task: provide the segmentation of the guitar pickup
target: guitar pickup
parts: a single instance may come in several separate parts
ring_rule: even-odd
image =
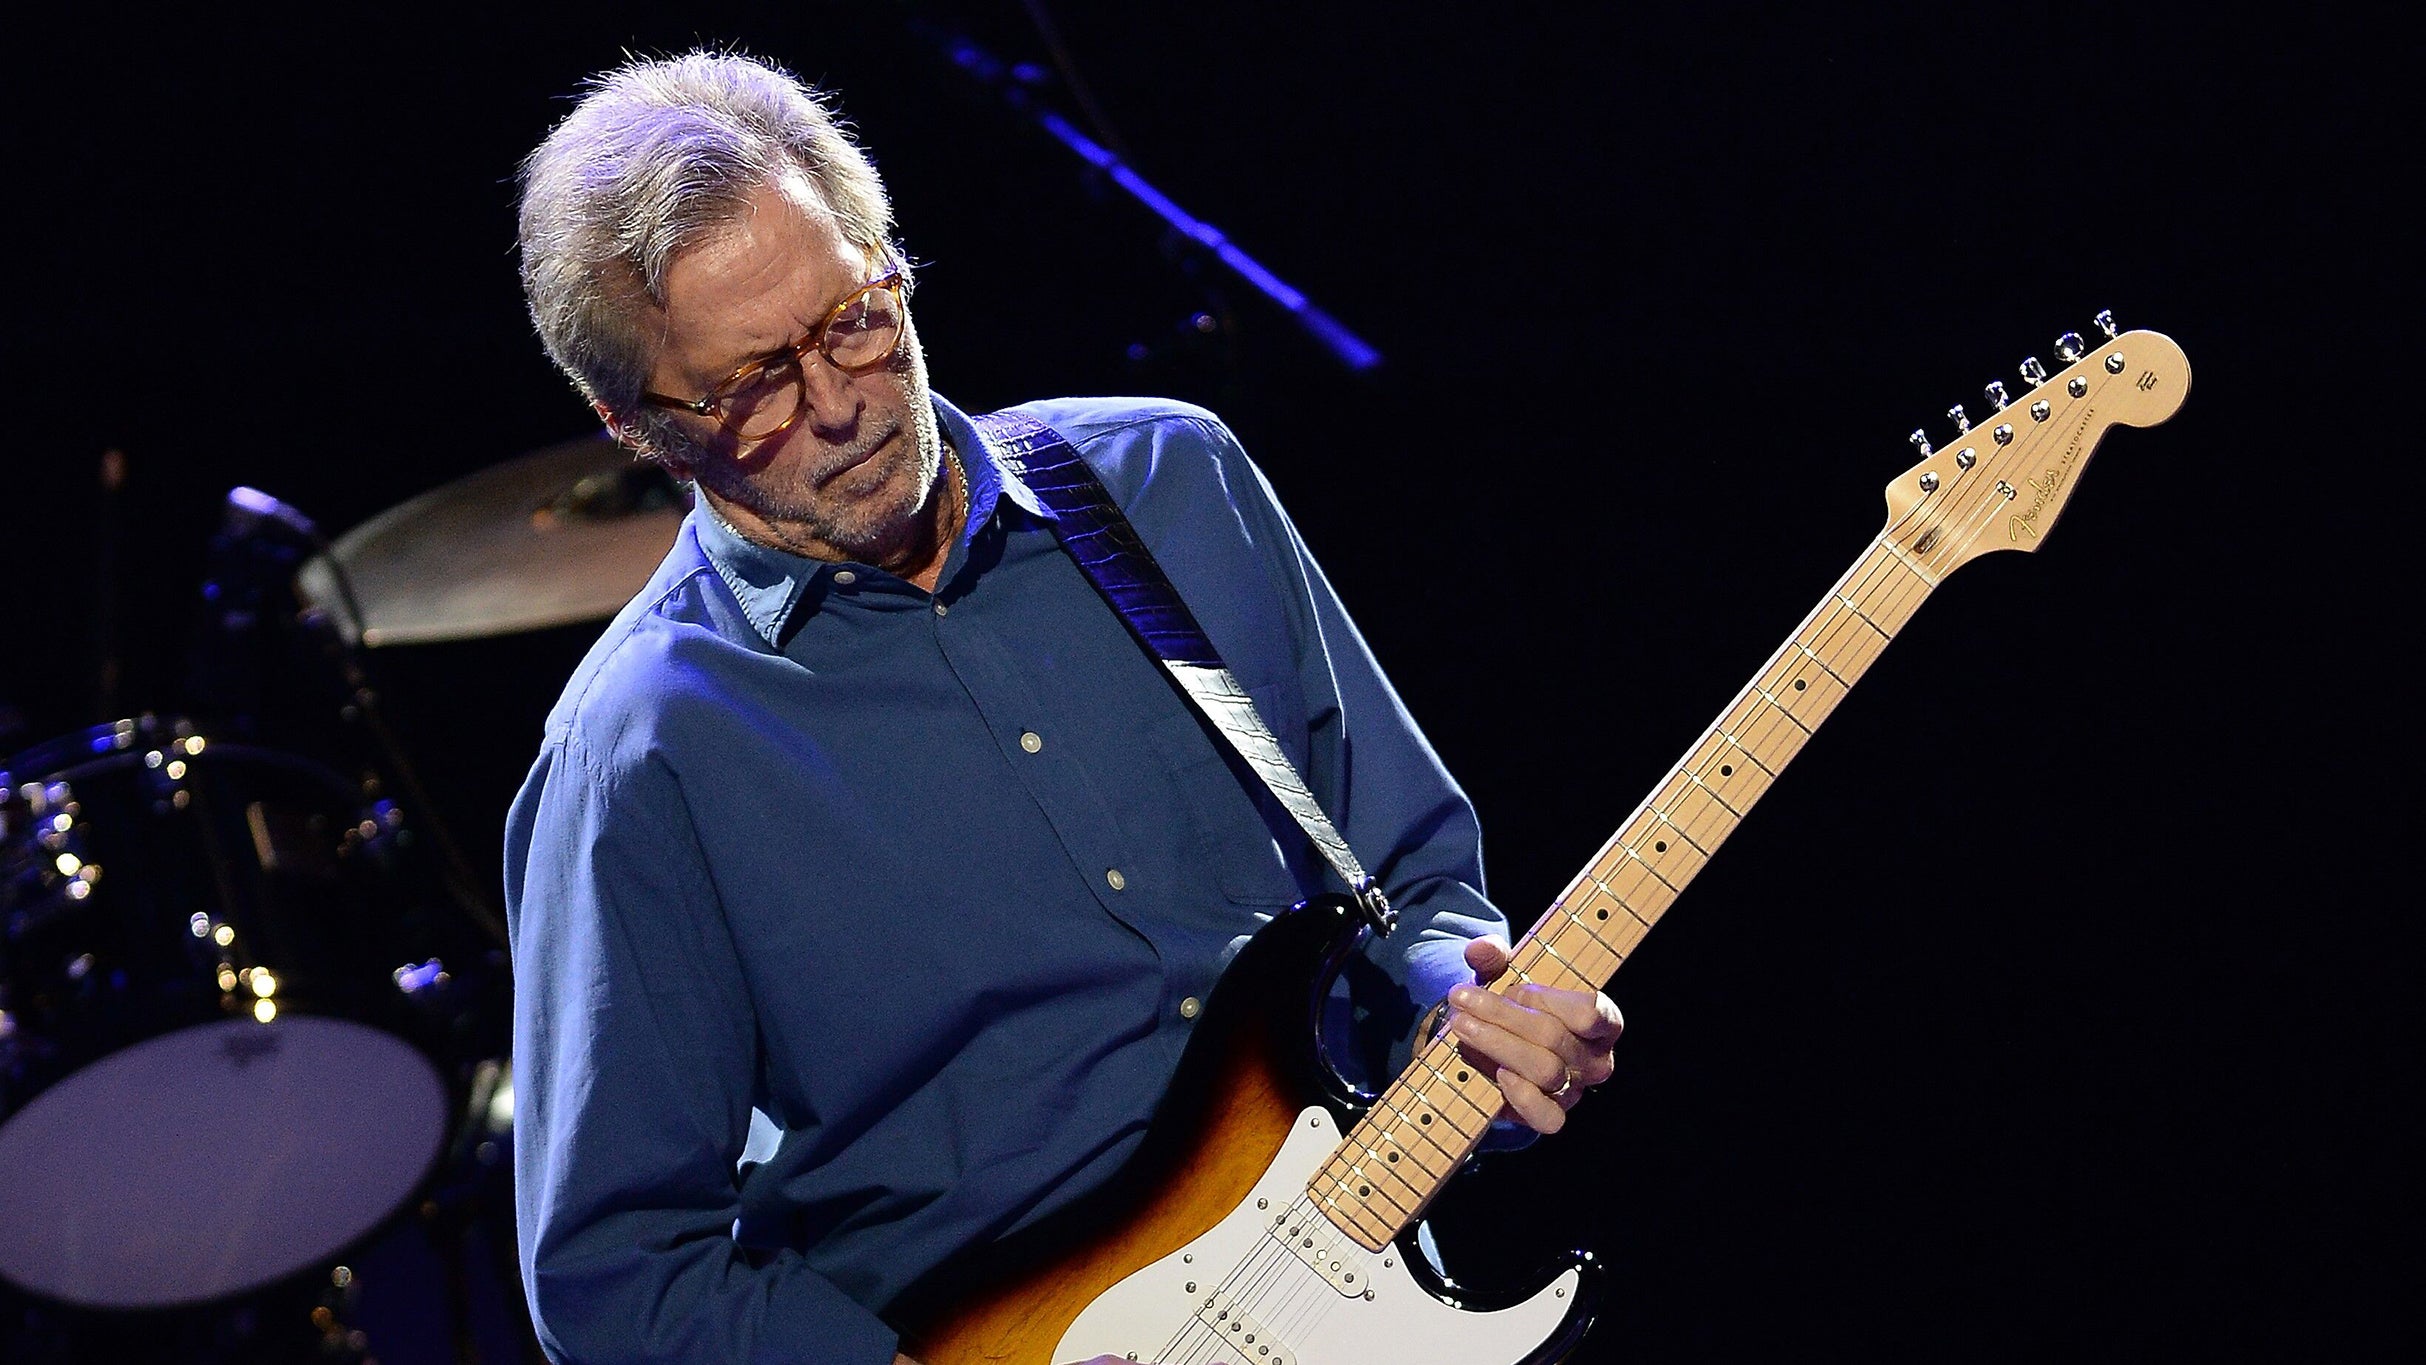
[[[1366,1251],[1306,1200],[1300,1200],[1265,1229],[1266,1233],[1342,1295],[1349,1297],[1372,1297],[1372,1288]]]
[[[1228,1293],[1217,1292],[1202,1299],[1195,1315],[1198,1320],[1217,1334],[1241,1365],[1296,1365],[1297,1359],[1293,1352],[1277,1341],[1265,1327],[1243,1311]]]

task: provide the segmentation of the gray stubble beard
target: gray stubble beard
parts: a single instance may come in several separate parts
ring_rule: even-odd
[[[713,463],[703,466],[717,472],[698,481],[721,499],[749,509],[796,553],[815,558],[811,551],[821,546],[866,563],[880,563],[883,551],[903,543],[914,519],[937,493],[943,462],[943,442],[935,413],[922,347],[906,318],[898,363],[908,391],[908,416],[918,475],[902,505],[880,509],[851,504],[840,517],[834,508],[805,497],[793,498],[736,477],[730,466]]]

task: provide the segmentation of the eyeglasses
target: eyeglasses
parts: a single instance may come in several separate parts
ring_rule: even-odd
[[[846,374],[861,374],[891,359],[904,333],[904,281],[899,268],[859,287],[828,313],[806,336],[774,353],[743,364],[702,399],[688,400],[645,391],[640,401],[716,420],[726,431],[745,441],[763,441],[795,426],[807,406],[805,368],[813,351]]]

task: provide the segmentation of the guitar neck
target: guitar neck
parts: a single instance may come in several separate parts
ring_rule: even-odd
[[[1491,988],[1499,992],[1526,981],[1586,992],[1599,991],[1937,584],[1942,573],[1911,558],[1882,533],[1515,946],[1509,970]],[[1410,1223],[1476,1146],[1501,1104],[1496,1083],[1465,1064],[1451,1040],[1420,1043],[1414,1060],[1349,1134],[1307,1191],[1311,1201],[1356,1242],[1377,1251]]]

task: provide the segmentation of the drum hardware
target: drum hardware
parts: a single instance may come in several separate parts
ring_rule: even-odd
[[[314,760],[262,746],[214,740],[190,723],[142,716],[69,737],[8,760],[0,813],[0,1170],[0,1276],[48,1298],[96,1308],[162,1307],[225,1298],[286,1278],[363,1236],[419,1188],[446,1142],[460,1046],[500,1034],[506,983],[489,972],[482,945],[417,874],[405,812]]]
[[[354,1259],[409,1226],[443,1261],[457,1357],[472,1360],[466,1304],[476,1268],[492,1274],[519,1315],[508,1163],[513,1095],[506,1034],[511,992],[502,921],[412,761],[407,738],[445,756],[452,779],[470,755],[441,727],[398,734],[378,675],[415,651],[511,637],[552,698],[555,651],[578,647],[577,625],[610,614],[643,585],[676,535],[688,492],[599,436],[536,451],[412,499],[331,541],[298,510],[250,488],[231,491],[204,568],[204,631],[190,655],[185,709],[129,716],[26,748],[0,747],[0,1171],[0,1281],[33,1294],[0,1330],[0,1355],[14,1359],[167,1358],[189,1361],[281,1358],[308,1314],[312,1357],[325,1363],[366,1356]],[[472,712],[441,688],[442,721],[480,720],[536,741],[544,701],[523,717]]]

